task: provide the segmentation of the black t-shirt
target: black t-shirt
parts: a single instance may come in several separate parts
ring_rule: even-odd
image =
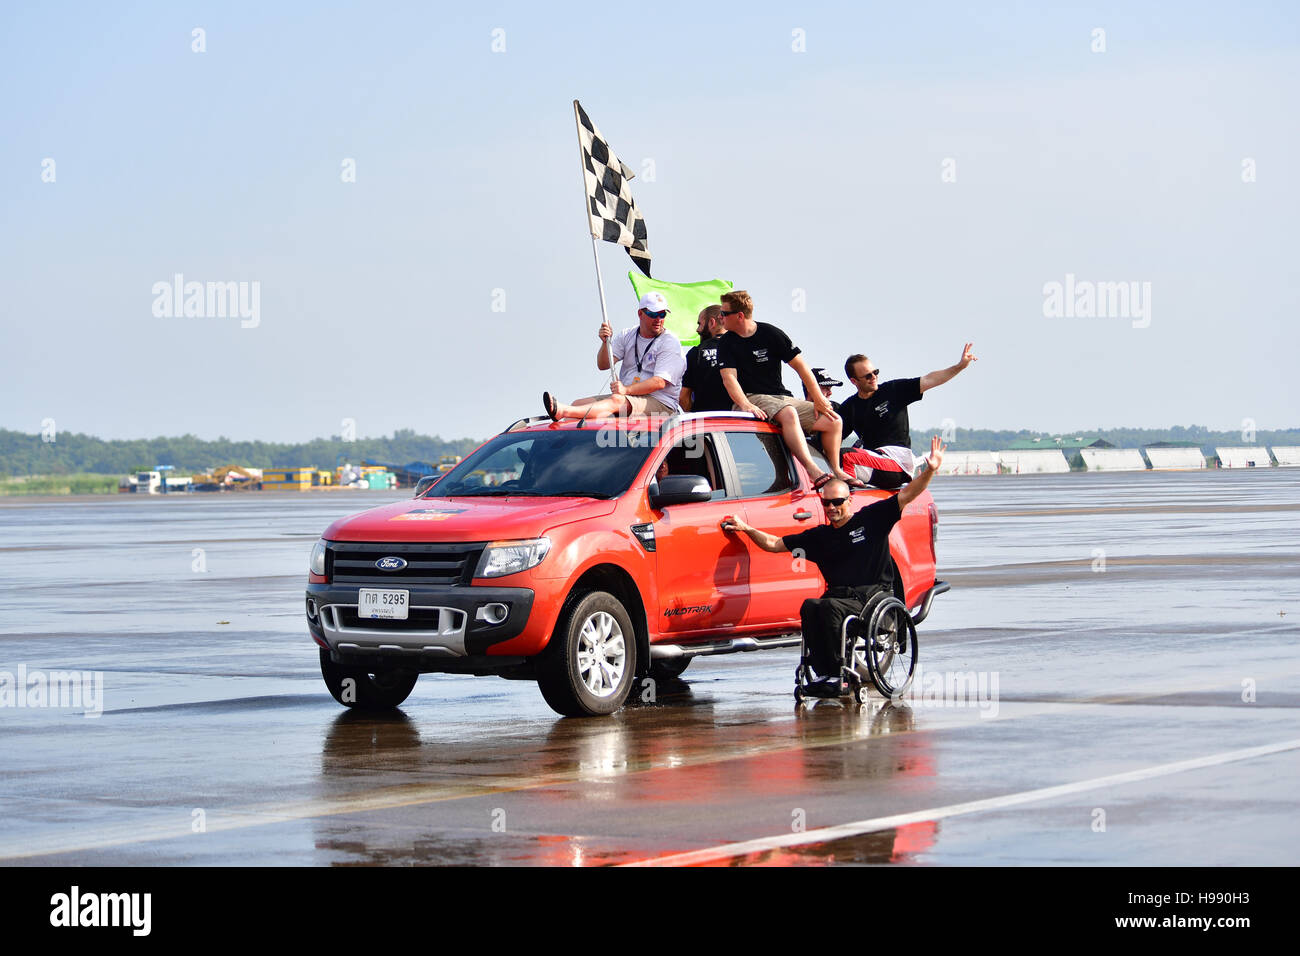
[[[848,428],[857,433],[864,448],[873,449],[889,446],[911,447],[908,405],[922,399],[919,378],[891,380],[881,383],[869,399],[855,394],[841,404],[841,413]]]
[[[719,338],[719,355],[721,367],[735,369],[740,386],[746,394],[792,395],[782,384],[782,363],[791,361],[801,351],[780,328],[767,323],[757,322],[755,334],[747,338],[729,331]]]
[[[681,386],[691,389],[691,410],[699,412],[708,411],[730,411],[734,403],[723,385],[720,373],[719,336],[702,342],[688,351],[686,359],[686,367]]]
[[[781,540],[792,553],[798,549],[818,566],[828,586],[869,587],[878,583],[892,589],[893,573],[888,540],[889,532],[901,516],[896,495],[875,502],[859,510],[845,525],[837,529],[828,523],[797,534],[785,536]]]

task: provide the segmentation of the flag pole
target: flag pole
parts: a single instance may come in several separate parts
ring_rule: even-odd
[[[583,151],[579,113],[579,102],[575,98],[574,103],[575,129],[579,139],[580,169],[584,200],[584,209],[589,233],[591,233],[590,199],[587,191],[585,155]],[[600,300],[603,323],[608,324],[607,308],[602,276],[599,263],[597,244],[597,238],[593,232],[591,236],[593,251],[593,256]],[[603,348],[609,368],[611,387],[617,379],[614,372],[610,340],[605,340]]]

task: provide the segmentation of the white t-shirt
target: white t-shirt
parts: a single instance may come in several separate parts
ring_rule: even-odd
[[[635,384],[657,376],[665,379],[668,385],[647,395],[671,408],[680,409],[679,398],[686,363],[679,340],[666,330],[652,340],[640,336],[638,327],[632,327],[612,336],[610,344],[614,361],[619,362],[619,381],[626,386]]]

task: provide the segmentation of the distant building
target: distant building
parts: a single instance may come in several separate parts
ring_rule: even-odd
[[[1082,470],[1087,466],[1079,453],[1085,448],[1106,449],[1115,448],[1113,444],[1097,436],[1068,434],[1051,438],[1020,439],[1008,446],[1007,452],[1053,449],[1058,449],[1063,454],[1071,469]]]
[[[1033,449],[1009,450],[996,453],[1002,472],[1010,474],[1065,473],[1071,470],[1068,460],[1059,448],[1038,447]]]
[[[1258,446],[1250,447],[1237,447],[1216,447],[1215,452],[1221,468],[1271,467],[1272,460],[1266,448]]]
[[[1273,446],[1271,450],[1278,466],[1300,466],[1300,446]]]
[[[1205,457],[1198,443],[1192,442],[1180,442],[1162,441],[1149,444],[1142,448],[1153,470],[1191,470],[1204,469],[1206,465]]]

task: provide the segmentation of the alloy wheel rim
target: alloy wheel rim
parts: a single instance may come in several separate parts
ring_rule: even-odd
[[[609,612],[599,611],[587,618],[580,631],[577,658],[579,677],[589,693],[598,698],[606,698],[614,694],[621,682],[626,666],[626,643],[624,635],[616,619]]]

